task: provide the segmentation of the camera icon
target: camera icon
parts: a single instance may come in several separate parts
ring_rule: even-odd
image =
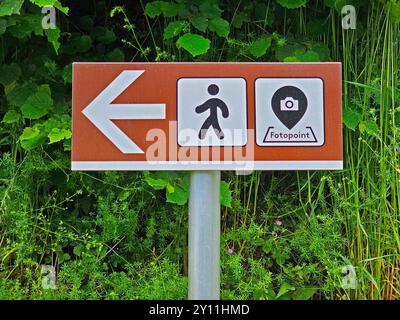
[[[287,97],[283,100],[280,100],[280,110],[283,111],[299,111],[299,101],[291,97]]]

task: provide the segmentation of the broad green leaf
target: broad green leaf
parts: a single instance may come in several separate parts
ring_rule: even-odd
[[[220,199],[221,205],[231,208],[232,196],[232,192],[229,187],[229,185],[227,182],[223,181],[222,181],[220,185]]]
[[[31,150],[38,146],[42,145],[45,142],[46,136],[40,129],[40,126],[35,126],[33,127],[26,127],[23,131],[22,135],[20,137],[20,142],[22,147],[26,150]]]
[[[218,36],[223,37],[227,37],[229,33],[229,22],[221,18],[213,18],[215,19],[210,20],[208,26],[210,30],[216,32]]]
[[[174,187],[173,192],[169,192],[167,188],[167,190],[166,194],[167,202],[168,202],[180,205],[184,205],[187,203],[189,194],[188,195],[188,190],[186,190],[179,185],[178,185]]]
[[[150,18],[154,18],[158,16],[162,13],[161,7],[162,3],[162,1],[154,1],[147,3],[144,11],[146,15],[150,17]]]
[[[237,12],[232,21],[232,26],[235,28],[240,29],[242,26],[244,22],[248,22],[249,20],[249,19],[248,15],[244,12]],[[265,17],[266,16],[262,17],[265,18]]]
[[[286,8],[291,9],[296,9],[305,6],[307,2],[307,0],[276,0],[280,5]]]
[[[117,38],[115,34],[112,30],[106,29],[105,28],[104,32],[96,37],[97,41],[103,44],[107,45],[113,43]]]
[[[287,293],[295,290],[295,287],[290,285],[286,283],[283,283],[280,288],[278,294],[277,293],[276,299],[280,298]]]
[[[364,121],[359,124],[359,128],[361,132],[365,132],[370,135],[377,136],[378,136],[379,132],[379,129],[377,125],[374,121],[370,120],[366,120],[368,121]]]
[[[59,36],[60,38],[60,30],[57,28],[53,29],[46,29],[45,32],[46,35],[48,40],[53,46],[54,49],[57,55],[60,47]]]
[[[7,100],[10,105],[15,106],[21,107],[26,100],[32,93],[36,92],[38,87],[33,83],[32,82],[28,82],[21,85],[19,85],[19,82],[14,82],[15,85],[11,85],[6,88],[6,94]]]
[[[92,41],[91,37],[87,35],[73,34],[72,36],[65,46],[63,46],[63,51],[67,54],[85,53],[86,52],[90,50],[92,46]]]
[[[208,24],[208,19],[204,17],[200,16],[198,16],[190,18],[190,23],[198,30],[202,32],[205,32],[207,28]]]
[[[151,173],[147,172],[144,173],[146,183],[155,189],[164,189],[168,184],[168,180],[167,180],[163,178],[155,178]]]
[[[49,140],[50,140],[49,144],[55,143],[65,139],[70,139],[72,135],[71,131],[67,129],[61,128],[53,128],[48,135]]]
[[[3,86],[7,86],[13,82],[18,80],[21,74],[21,69],[18,64],[14,63],[12,63],[8,65],[3,64],[5,65],[0,66],[0,82]]]
[[[60,11],[64,13],[64,14],[68,14],[70,8],[62,6],[62,4],[57,0],[29,0],[33,3],[39,6],[39,7],[52,6],[56,8]]]
[[[209,19],[212,19],[220,17],[222,11],[215,3],[207,2],[203,2],[199,7],[201,15],[202,16]]]
[[[179,11],[182,9],[182,4],[175,3],[171,2],[162,1],[161,4],[161,10],[164,16],[165,17],[169,18],[177,16]]]
[[[176,21],[169,23],[169,24],[164,30],[164,38],[165,40],[170,39],[178,35],[188,27],[188,23],[186,21],[180,20],[181,21]]]
[[[42,85],[44,86],[39,87],[38,91],[29,96],[28,98],[22,106],[21,109],[24,118],[33,119],[38,119],[46,115],[53,104],[53,101],[50,94],[50,88],[46,85]]]
[[[293,300],[307,300],[311,299],[316,292],[317,292],[317,288],[298,288],[294,291],[293,296]]]
[[[317,52],[312,51],[308,51],[306,52],[300,56],[300,61],[303,62],[319,62],[320,60],[320,58]]]
[[[5,115],[3,118],[2,122],[4,123],[11,124],[16,122],[20,119],[20,115],[17,111],[13,110],[9,110]]]
[[[8,16],[14,14],[19,14],[20,12],[21,7],[24,1],[25,0],[1,0],[0,5],[0,17],[3,16]]]
[[[30,14],[26,14],[19,16],[14,16],[10,17],[10,21],[9,25],[8,30],[13,37],[20,39],[30,37],[32,33],[41,37],[43,34],[42,22],[43,16],[41,13],[36,13]]]
[[[265,54],[267,50],[271,45],[271,37],[267,36],[262,36],[264,37],[259,38],[249,45],[249,52],[254,56],[258,58]]]
[[[358,112],[351,110],[344,110],[343,113],[343,121],[346,127],[352,130],[355,130],[360,122],[362,118],[362,117]]]
[[[181,47],[188,51],[192,56],[197,56],[206,53],[210,47],[210,40],[207,39],[200,35],[189,33],[187,33],[180,37],[176,43],[177,47],[179,48]]]

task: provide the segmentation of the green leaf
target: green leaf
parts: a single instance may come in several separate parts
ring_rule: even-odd
[[[262,36],[264,37],[259,38],[249,45],[249,52],[254,56],[258,58],[265,54],[267,50],[271,45],[271,37],[266,36]]]
[[[199,7],[201,15],[206,18],[211,19],[217,18],[220,17],[222,11],[215,3],[207,2],[203,2]]]
[[[295,290],[295,287],[290,285],[286,283],[283,283],[280,288],[278,293],[276,297],[276,299],[281,298],[287,293]]]
[[[55,143],[65,139],[70,139],[72,136],[72,134],[70,130],[62,128],[53,128],[48,135],[49,140],[50,140],[49,144]]]
[[[355,130],[362,118],[362,117],[358,112],[351,110],[344,110],[343,115],[343,121],[346,127],[352,130]]]
[[[106,29],[105,28],[104,32],[96,37],[96,40],[101,43],[107,45],[113,43],[117,38],[115,34],[112,30]]]
[[[175,3],[162,1],[161,4],[161,10],[164,16],[165,17],[169,18],[177,16],[182,7],[182,4]]]
[[[32,127],[28,127],[24,128],[22,135],[20,137],[20,142],[22,147],[26,150],[31,150],[41,145],[45,142],[46,137],[40,129],[40,126],[36,126]]]
[[[60,38],[60,32],[59,28],[54,28],[56,29],[46,29],[45,32],[46,35],[48,40],[53,46],[54,49],[57,55],[60,47],[59,36]]]
[[[46,115],[53,104],[53,101],[50,94],[50,90],[47,84],[39,87],[38,91],[29,96],[28,98],[22,106],[21,109],[24,118],[33,119],[38,119]]]
[[[158,16],[162,13],[161,6],[162,5],[162,1],[154,1],[146,4],[145,11],[144,9],[145,14],[151,18],[154,18]]]
[[[168,202],[180,205],[184,205],[187,203],[189,194],[188,195],[188,190],[186,190],[179,185],[178,185],[173,188],[173,192],[169,192],[167,187],[167,191],[166,193],[167,197],[167,202]]]
[[[187,33],[180,37],[176,43],[177,47],[179,48],[181,47],[188,51],[192,56],[197,56],[206,53],[210,47],[210,40],[207,39],[200,35],[189,33]]]
[[[65,46],[63,46],[63,49],[66,54],[69,54],[84,53],[90,50],[92,46],[92,40],[90,36],[86,35],[74,34]]]
[[[222,181],[220,185],[220,199],[221,205],[231,208],[232,196],[232,192],[229,187],[229,185],[227,182],[223,181]]]
[[[60,11],[64,13],[64,14],[68,14],[70,8],[62,6],[62,4],[57,0],[29,0],[33,3],[39,6],[39,7],[52,6],[56,8]]]
[[[0,82],[3,86],[7,86],[13,82],[18,80],[21,74],[21,69],[18,64],[14,63],[12,63],[8,65],[3,64],[5,65],[0,66]]]
[[[364,121],[359,124],[359,128],[361,132],[365,132],[369,135],[378,136],[379,132],[379,129],[377,125],[374,121],[370,120],[366,120],[368,121]]]
[[[198,16],[190,18],[190,23],[198,30],[202,32],[205,32],[207,28],[208,24],[208,19],[204,17],[200,16]]]
[[[28,82],[21,85],[20,86],[18,82],[14,82],[14,84],[9,86],[6,88],[6,92],[7,100],[10,105],[15,106],[21,107],[28,97],[34,92],[36,92],[37,88],[38,88],[34,83]]]
[[[176,21],[169,23],[169,24],[164,30],[164,38],[165,40],[170,39],[180,34],[184,29],[188,27],[188,23],[186,21],[180,20],[181,21]]]
[[[305,6],[307,2],[307,0],[277,0],[278,3],[282,6],[289,9],[296,9]]]
[[[38,13],[29,14],[25,13],[24,15],[18,16],[14,16],[10,17],[8,30],[11,35],[16,38],[21,39],[29,37],[33,32],[35,35],[42,36],[43,34],[42,21],[43,17],[42,14]]]
[[[6,16],[14,14],[19,14],[20,12],[21,7],[24,1],[25,0],[2,0],[0,4],[0,17],[2,16]]]
[[[307,300],[311,299],[316,292],[317,292],[317,288],[299,288],[295,290],[293,294],[293,300]]]
[[[2,122],[4,123],[11,124],[16,122],[20,119],[20,115],[17,111],[13,110],[9,110],[5,115],[3,118]]]
[[[308,51],[301,55],[299,61],[304,62],[319,62],[320,60],[319,54],[316,52],[312,51]]]
[[[223,37],[227,37],[229,33],[229,23],[225,19],[219,18],[215,18],[211,20],[210,20],[208,26],[210,30],[216,32],[218,36]]]

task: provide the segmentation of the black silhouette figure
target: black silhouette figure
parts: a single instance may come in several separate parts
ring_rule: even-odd
[[[220,108],[223,116],[226,119],[229,115],[229,111],[227,106],[221,99],[215,98],[211,98],[195,108],[196,113],[202,113],[210,109],[210,115],[205,121],[200,130],[199,135],[199,139],[204,139],[209,128],[212,126],[217,136],[222,140],[224,137],[224,133],[223,133],[218,121],[218,114],[217,109]],[[211,95],[217,95],[219,91],[219,87],[215,84],[211,84],[208,88],[208,93]]]

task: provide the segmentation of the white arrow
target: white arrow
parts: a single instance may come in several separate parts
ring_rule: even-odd
[[[165,119],[165,104],[111,104],[115,99],[145,71],[143,70],[125,70],[106,87],[82,112],[122,153],[144,153],[123,131],[114,124],[111,120],[122,119]]]

